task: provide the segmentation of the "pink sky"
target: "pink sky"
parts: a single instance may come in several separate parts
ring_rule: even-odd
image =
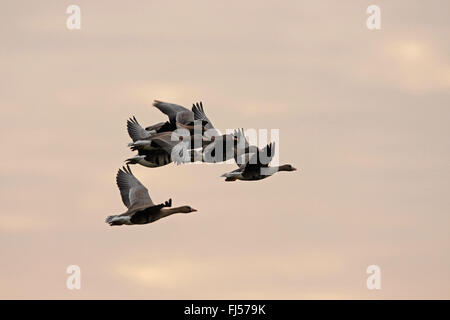
[[[288,1],[281,4],[276,1],[175,1],[51,1],[37,2],[4,0],[0,14],[0,85],[2,164],[0,168],[0,195],[2,206],[0,218],[0,298],[108,299],[259,298],[263,299],[358,298],[366,299],[417,298],[450,298],[450,141],[450,42],[449,1]],[[156,203],[172,198],[175,206],[188,204],[200,211],[187,215],[176,215],[149,225],[113,228],[104,223],[105,216],[125,211],[114,177],[123,160],[133,154],[126,146],[129,141],[124,122],[133,114],[145,126],[165,120],[164,115],[150,105],[154,98],[188,106],[201,99],[209,116],[217,128],[280,129],[280,162],[292,164],[300,170],[293,173],[282,172],[263,181],[225,183],[220,175],[235,168],[234,164],[167,166],[155,169],[133,166],[133,172],[147,187]],[[381,6],[382,30],[371,31],[366,28],[366,7],[372,3]],[[382,290],[366,289],[366,267],[373,264],[381,266]],[[66,289],[66,267],[79,264],[82,273],[81,290]],[[81,6],[81,30],[68,31],[66,8],[72,3]]]

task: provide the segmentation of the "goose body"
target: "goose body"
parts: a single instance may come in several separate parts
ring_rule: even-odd
[[[232,171],[221,176],[226,178],[225,181],[234,181],[238,180],[249,181],[261,180],[271,176],[279,171],[296,171],[297,169],[288,164],[280,166],[272,166],[274,167],[268,166],[274,155],[275,149],[275,143],[270,143],[263,149],[258,151],[249,157],[248,161],[239,166],[239,168]]]
[[[121,197],[124,204],[128,209],[127,211],[121,214],[108,216],[105,221],[107,223],[111,226],[145,224],[151,223],[176,213],[188,213],[198,211],[188,206],[183,206],[172,208],[172,200],[170,199],[161,204],[155,205],[150,197],[147,189],[133,174],[128,166],[118,170],[116,181],[121,194]]]
[[[171,155],[164,150],[146,151],[147,150],[141,151],[141,149],[137,155],[132,157],[125,160],[127,165],[132,164],[139,164],[146,167],[152,168],[161,167],[169,164],[172,162]]]

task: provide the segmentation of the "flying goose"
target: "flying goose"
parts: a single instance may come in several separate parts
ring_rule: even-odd
[[[274,174],[279,171],[294,171],[298,170],[291,165],[287,164],[280,166],[270,167],[269,164],[273,157],[275,152],[275,144],[274,142],[267,145],[264,149],[260,150],[251,156],[249,160],[240,166],[239,168],[228,173],[223,174],[222,177],[226,177],[225,181],[232,181],[241,180],[248,181],[259,180],[264,179]]]
[[[135,116],[132,116],[127,121],[127,130],[129,134],[133,141],[149,138],[152,134],[171,131],[174,131],[176,128],[176,126],[168,121],[164,122],[160,122],[156,124],[146,127],[145,129],[140,125]]]
[[[166,130],[168,127],[164,128],[165,124],[161,123],[147,128],[155,128],[157,129],[149,131],[142,127],[134,116],[127,120],[127,128],[129,135],[133,142],[128,144],[128,145],[132,151],[139,150],[143,150],[152,151],[161,149],[161,146],[155,143],[157,138],[162,139],[170,138],[173,134],[173,139],[180,140],[183,135],[191,135],[191,139],[193,142],[196,138],[200,139],[199,142],[201,146],[201,142],[202,135],[192,133],[184,128],[177,131],[171,130]],[[159,129],[158,128],[163,128],[163,132]]]
[[[176,128],[182,128],[187,129],[191,132],[193,132],[195,127],[196,121],[200,122],[202,127],[202,134],[205,129],[212,128],[212,124],[209,120],[204,113],[202,103],[193,104],[192,111],[182,106],[175,104],[164,102],[158,100],[154,100],[153,106],[157,108],[162,112],[167,115],[171,124],[176,124]],[[193,112],[199,108],[201,104],[201,111],[197,111],[197,115]]]
[[[195,134],[195,124],[200,123],[201,125],[201,134],[203,134],[207,129],[210,135],[217,133],[212,124],[204,112],[203,106],[202,102],[193,104],[192,111],[182,106],[170,103],[162,102],[155,99],[153,105],[169,117],[169,121],[159,123],[143,128],[134,116],[127,120],[127,130],[133,142],[128,145],[133,149],[131,150],[154,150],[155,146],[151,141],[157,134],[174,131],[177,129],[185,129],[189,131],[191,135]]]
[[[162,122],[148,127],[144,129],[137,120],[135,115],[127,120],[127,130],[129,135],[133,142],[128,144],[131,150],[150,150],[161,149],[153,143],[152,144],[152,139],[167,132],[171,132],[174,130],[172,125],[167,122],[166,123]]]
[[[163,166],[173,162],[177,164],[192,162],[196,159],[201,158],[200,151],[194,150],[193,147],[198,143],[201,147],[210,142],[200,135],[191,135],[187,137],[180,136],[175,132],[165,132],[163,133],[152,135],[151,143],[152,149],[148,150],[147,148],[143,149],[132,147],[132,150],[138,149],[138,155],[135,156],[126,160],[126,164],[139,164],[151,168]]]
[[[116,181],[120,191],[122,200],[124,204],[128,209],[126,212],[119,215],[112,215],[107,217],[105,222],[112,226],[124,225],[145,224],[151,223],[168,216],[177,213],[188,213],[198,211],[188,206],[182,206],[173,208],[169,208],[172,204],[172,199],[170,199],[164,203],[155,205],[149,195],[147,188],[143,186],[139,180],[135,177],[128,166],[121,169],[120,168],[117,174]]]

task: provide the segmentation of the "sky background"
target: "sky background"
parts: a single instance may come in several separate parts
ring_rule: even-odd
[[[332,299],[450,298],[450,54],[450,1],[284,1],[188,1],[2,1],[0,15],[0,90],[2,159],[0,169],[0,298],[71,299]],[[189,204],[200,211],[187,215],[175,215],[150,225],[113,228],[104,223],[105,216],[126,211],[115,183],[115,174],[126,158],[134,154],[125,146],[129,141],[125,123],[132,114],[145,126],[165,120],[165,116],[150,105],[155,98],[188,106],[201,100],[216,128],[280,129],[280,162],[293,164],[300,171],[278,174],[262,181],[225,183],[220,175],[235,168],[233,164],[167,166],[154,169],[137,166],[132,168],[157,204],[172,197],[174,206]],[[81,30],[66,29],[66,8],[73,3],[81,7]],[[381,30],[366,29],[366,8],[373,3],[381,7]],[[373,263],[381,268],[381,290],[366,289],[366,268]],[[66,289],[66,267],[75,264],[81,267],[81,290]]]

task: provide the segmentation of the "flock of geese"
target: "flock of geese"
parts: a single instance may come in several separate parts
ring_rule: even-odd
[[[111,226],[142,224],[147,224],[176,213],[188,213],[198,211],[189,206],[172,207],[172,198],[160,204],[154,204],[147,189],[133,174],[129,166],[131,164],[138,164],[152,168],[164,166],[172,162],[178,164],[198,161],[215,163],[224,161],[234,158],[238,168],[221,176],[227,181],[234,181],[238,180],[249,181],[260,180],[268,177],[279,171],[293,171],[297,170],[290,164],[278,166],[268,166],[275,153],[275,143],[273,142],[261,149],[254,145],[250,145],[242,129],[235,130],[232,134],[221,135],[205,114],[202,102],[193,104],[191,110],[179,105],[155,100],[152,105],[168,116],[168,121],[159,123],[143,128],[134,116],[127,120],[127,129],[132,142],[128,145],[132,151],[137,151],[137,155],[126,160],[126,166],[119,170],[116,177],[116,181],[124,204],[129,210],[121,214],[108,216],[105,221]]]

